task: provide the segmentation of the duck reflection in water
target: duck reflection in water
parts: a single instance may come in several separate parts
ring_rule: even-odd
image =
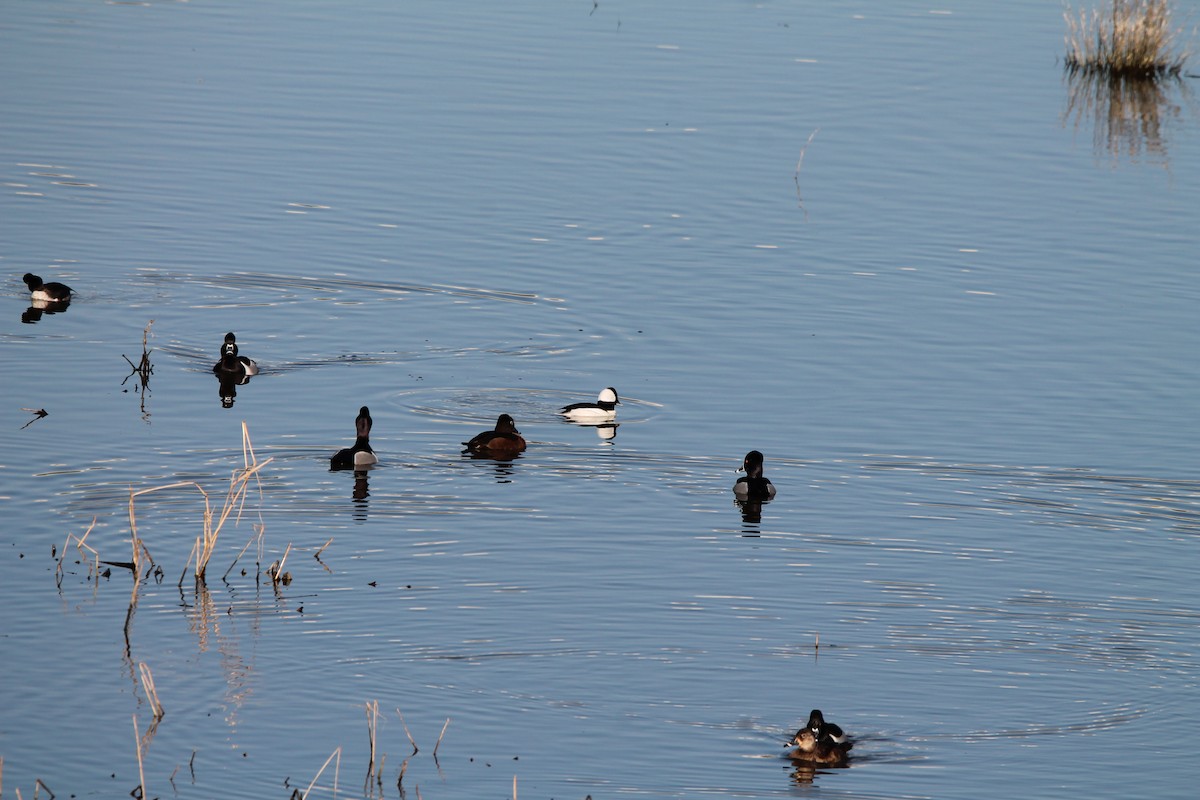
[[[43,314],[50,314],[65,313],[70,305],[70,298],[60,301],[33,299],[29,307],[21,314],[21,322],[27,324],[33,324],[41,320]]]
[[[369,489],[368,480],[369,468],[354,469],[354,483],[352,491],[352,496],[354,503],[352,516],[357,521],[361,522],[367,520]]]

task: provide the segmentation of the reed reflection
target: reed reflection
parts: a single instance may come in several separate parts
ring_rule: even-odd
[[[1194,95],[1182,76],[1126,74],[1068,69],[1065,73],[1067,92],[1065,108],[1062,116],[1063,126],[1071,121],[1076,131],[1090,122],[1092,129],[1093,147],[1097,156],[1106,154],[1115,165],[1124,158],[1131,161],[1148,160],[1169,166],[1168,125],[1180,118],[1184,107],[1195,109]]]

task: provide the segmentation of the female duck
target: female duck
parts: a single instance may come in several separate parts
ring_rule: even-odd
[[[245,382],[248,378],[258,374],[259,370],[256,363],[247,357],[238,355],[235,335],[231,332],[226,334],[224,342],[221,348],[221,358],[213,367],[213,372],[223,379],[235,380],[239,383]]]
[[[55,303],[68,303],[71,299],[73,290],[64,284],[57,282],[43,282],[42,278],[31,273],[26,273],[22,278],[30,291],[32,300],[37,301]]]
[[[612,387],[607,387],[599,393],[597,401],[593,403],[578,403],[565,406],[558,412],[572,422],[597,423],[609,421],[615,418],[616,408],[620,403],[616,390]]]
[[[801,728],[794,736],[789,745],[796,747],[788,755],[793,760],[833,766],[845,765],[849,759],[849,754],[852,744],[848,742],[839,743],[829,739],[818,739],[810,728]]]
[[[379,461],[369,444],[369,436],[372,425],[372,420],[367,406],[362,406],[355,421],[356,429],[356,440],[352,447],[339,450],[331,459],[331,469],[361,468],[375,464]]]
[[[497,457],[512,457],[526,449],[526,442],[516,428],[514,419],[509,414],[501,414],[498,418],[494,430],[484,432],[463,443],[466,447],[466,451],[473,454]]]
[[[745,471],[746,475],[738,479],[733,488],[736,498],[740,500],[769,500],[775,497],[776,490],[772,483],[762,475],[764,455],[759,451],[751,450],[744,458],[743,465],[740,471]]]

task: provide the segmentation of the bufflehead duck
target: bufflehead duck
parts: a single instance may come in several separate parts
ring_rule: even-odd
[[[258,374],[259,370],[256,363],[247,357],[238,355],[235,337],[233,333],[227,333],[221,349],[221,358],[213,367],[212,371],[220,377],[233,379],[240,383],[244,383],[248,378]]]
[[[497,456],[514,455],[526,449],[526,442],[516,428],[514,419],[509,414],[501,414],[498,418],[494,430],[486,431],[463,443],[466,447],[466,451],[475,454]]]
[[[68,303],[71,299],[73,290],[64,284],[57,282],[46,283],[38,276],[27,272],[22,278],[31,293],[31,299],[35,301],[42,301],[54,303]]]
[[[375,464],[379,461],[369,443],[369,436],[372,425],[372,420],[367,406],[362,406],[355,421],[356,429],[356,440],[352,447],[340,450],[330,459],[331,469],[360,468]]]
[[[838,725],[824,721],[822,712],[818,709],[812,709],[806,728],[811,731],[818,741],[828,740],[838,744],[846,743],[849,739]]]
[[[847,742],[840,743],[829,739],[819,739],[810,728],[801,728],[788,745],[796,747],[787,755],[794,760],[836,766],[845,765],[849,758],[849,751],[853,745]]]
[[[610,421],[615,417],[616,406],[621,403],[615,389],[611,387],[607,387],[599,393],[597,401],[593,403],[577,403],[564,406],[559,413],[571,421],[578,422],[599,422]]]
[[[743,465],[739,471],[745,471],[747,475],[738,479],[733,488],[736,497],[740,500],[770,500],[775,496],[776,490],[769,480],[762,476],[764,455],[759,451],[753,449],[744,456]]]

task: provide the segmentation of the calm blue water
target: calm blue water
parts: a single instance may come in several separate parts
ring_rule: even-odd
[[[1063,26],[1058,5],[1022,1],[981,9],[889,3],[581,3],[8,3],[0,26],[0,372],[0,754],[5,788],[29,798],[39,778],[59,796],[124,797],[139,783],[136,718],[149,797],[290,797],[341,747],[338,796],[506,797],[614,797],[1191,797],[1200,772],[1189,744],[1200,734],[1200,473],[1196,470],[1200,131],[1192,97],[1177,85],[1146,99],[1133,130],[1108,128],[1060,73]],[[129,492],[180,482],[198,483],[217,510],[243,457],[242,422],[263,467],[240,512],[223,526],[205,585],[183,574],[205,509],[194,485],[136,498],[137,530],[161,572],[138,583],[119,565],[98,580],[67,540],[82,535],[103,561],[130,560]],[[850,768],[810,774],[785,759],[782,743],[816,706],[858,738]],[[512,464],[462,458],[459,445],[503,413],[512,413],[531,446]],[[362,480],[327,468],[366,403],[381,464]],[[615,439],[559,420],[555,410],[614,385],[622,396]],[[225,409],[210,367],[228,330],[262,369]],[[779,497],[754,513],[733,504],[734,470],[750,448],[762,449]],[[70,308],[27,324],[26,271],[76,288]],[[379,702],[380,780],[363,788],[370,755],[364,703]],[[128,376],[149,323],[150,388]],[[149,666],[166,713],[155,726],[138,664]],[[291,583],[274,585],[260,571],[285,556]],[[333,797],[332,763],[308,796]]]

